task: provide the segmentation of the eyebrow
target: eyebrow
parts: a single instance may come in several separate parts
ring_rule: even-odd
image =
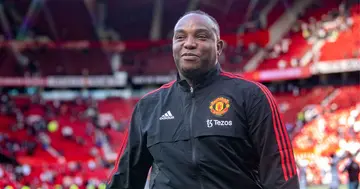
[[[198,33],[199,32],[210,32],[210,30],[208,29],[203,28],[194,29],[196,30],[194,31]],[[184,29],[178,29],[173,32],[175,33],[186,33]]]
[[[210,30],[206,28],[203,27],[195,29],[196,31],[196,33],[203,32],[210,33],[212,36],[211,31],[214,31],[215,35],[215,39],[219,40],[220,38],[219,34],[216,29],[217,28],[210,28]],[[174,35],[178,33],[186,33],[184,29],[178,29],[174,30]]]

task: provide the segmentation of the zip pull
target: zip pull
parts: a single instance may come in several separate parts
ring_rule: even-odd
[[[194,89],[195,88],[191,87],[190,88],[191,97],[194,97]]]

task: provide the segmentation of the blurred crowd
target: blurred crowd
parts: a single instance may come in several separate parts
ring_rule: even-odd
[[[322,52],[315,48],[310,48],[318,42],[324,40],[327,42],[334,42],[341,32],[351,30],[354,24],[354,21],[350,12],[350,7],[347,7],[345,3],[341,3],[337,9],[330,9],[319,17],[316,16],[317,10],[326,7],[326,5],[319,5],[314,3],[303,12],[305,13],[300,13],[296,22],[292,26],[289,33],[277,43],[271,47],[266,49],[267,52],[266,59],[275,59],[279,58],[278,64],[278,68],[284,68],[288,65],[291,67],[297,67],[301,65],[301,59],[304,55],[302,52],[295,54],[288,61],[281,58],[288,53],[290,48],[295,48],[290,45],[297,45],[301,47],[302,44],[295,44],[299,43],[295,36],[300,35],[305,41],[303,41],[309,45],[308,50],[312,52],[312,62],[318,62]],[[344,57],[342,58],[360,57],[360,51],[354,50],[351,55],[346,55],[350,57]],[[344,56],[349,52],[343,52]],[[360,41],[358,41],[359,45],[360,47]]]
[[[53,186],[57,188],[96,188],[94,187],[104,188],[104,182],[105,174],[111,169],[112,163],[108,161],[102,153],[102,147],[109,144],[111,140],[117,140],[109,136],[107,132],[115,131],[119,132],[121,128],[121,124],[113,120],[105,122],[100,118],[96,101],[90,98],[78,98],[71,102],[67,101],[45,101],[39,94],[32,96],[28,102],[21,103],[17,103],[7,94],[0,95],[0,117],[12,120],[4,124],[4,121],[0,127],[0,135],[0,151],[2,156],[1,160],[7,164],[0,166],[0,187],[20,188],[22,186],[33,188],[39,187],[46,188]],[[67,160],[64,149],[59,149],[53,146],[52,138],[55,133],[60,133],[64,140],[74,144],[80,149],[84,148],[88,150],[88,158],[84,161]],[[79,130],[83,130],[84,134],[77,135],[75,125],[61,125],[59,121],[65,117],[71,122],[81,121],[85,127]],[[24,160],[27,157],[40,158],[39,162],[24,161],[25,163],[18,161],[19,157]],[[84,176],[89,172],[98,170],[101,169],[101,177],[93,176]],[[74,159],[81,154],[72,154]],[[40,161],[43,165],[37,165]]]
[[[311,184],[325,184],[332,185],[335,179],[338,184],[359,181],[359,169],[352,170],[349,164],[354,164],[358,165],[360,162],[359,148],[360,150],[360,106],[359,101],[349,108],[338,107],[337,103],[345,103],[339,101],[328,106],[317,106],[309,107],[299,113],[297,129],[293,133],[293,145],[300,174],[300,178],[303,186]]]

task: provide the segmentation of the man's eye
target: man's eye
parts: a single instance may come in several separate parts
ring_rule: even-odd
[[[198,38],[202,39],[206,39],[208,37],[205,35],[198,35]]]
[[[180,35],[178,36],[176,36],[175,39],[184,39],[184,36]]]

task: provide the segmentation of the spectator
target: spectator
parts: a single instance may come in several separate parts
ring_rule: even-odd
[[[311,37],[311,33],[309,29],[308,30],[308,25],[305,23],[304,22],[301,26],[302,30],[302,34],[303,38],[307,40]]]
[[[91,170],[95,170],[96,166],[96,165],[95,161],[91,160],[89,161],[88,162],[88,168]]]
[[[340,161],[346,157],[346,154],[342,156],[338,156],[334,153],[330,155],[331,161],[330,159],[331,173],[332,178],[331,180],[330,189],[338,189],[340,185],[340,181],[338,173],[338,165]]]
[[[26,151],[27,155],[32,156],[34,153],[36,147],[36,143],[32,142],[25,141],[24,144]]]
[[[299,60],[297,58],[293,57],[292,57],[290,61],[290,63],[292,67],[296,67],[299,66]]]
[[[39,139],[42,145],[42,146],[45,150],[49,148],[51,143],[51,141],[50,137],[46,134],[42,132],[42,133],[39,134]]]
[[[97,148],[93,147],[92,147],[90,151],[90,155],[93,157],[97,157],[99,154],[99,152]]]
[[[309,162],[307,160],[303,160],[301,159],[296,162],[297,164],[299,175],[299,180],[300,188],[303,189],[307,189],[307,177],[306,173]]]
[[[285,60],[281,59],[280,61],[279,59],[278,66],[279,69],[283,69],[287,67],[287,62]]]
[[[82,186],[84,181],[83,181],[82,177],[78,176],[75,176],[74,181],[74,183],[78,186]]]
[[[73,161],[71,162],[69,162],[68,165],[69,170],[71,173],[75,173],[78,169],[79,170],[80,167],[78,163]]]
[[[4,176],[4,169],[3,171],[2,167],[0,167],[0,178],[1,180]]]
[[[347,165],[343,170],[343,172],[347,172],[348,174],[348,178],[349,182],[348,185],[349,189],[358,189],[359,185],[359,178],[360,168],[358,163],[354,161],[356,156],[360,152],[360,148],[355,154],[355,155],[353,155],[349,153],[350,162]]]
[[[255,53],[257,51],[258,47],[258,45],[257,44],[252,42],[252,43],[249,44],[248,49],[250,53]]]
[[[22,172],[24,176],[29,176],[31,173],[31,167],[29,165],[25,164],[22,166]]]
[[[76,136],[75,139],[76,143],[83,146],[85,145],[85,141],[84,138],[80,137],[81,136]]]
[[[65,176],[63,179],[63,183],[62,183],[65,188],[69,188],[71,185],[73,181],[71,177],[69,176]]]
[[[91,136],[94,132],[94,127],[92,123],[91,122],[87,122],[86,127],[86,131],[85,131],[87,136]]]
[[[281,40],[281,47],[282,53],[287,53],[288,52],[291,41],[290,39],[285,39]]]
[[[61,131],[64,138],[69,139],[69,140],[73,139],[73,130],[70,126],[66,126],[64,127],[63,127]]]

